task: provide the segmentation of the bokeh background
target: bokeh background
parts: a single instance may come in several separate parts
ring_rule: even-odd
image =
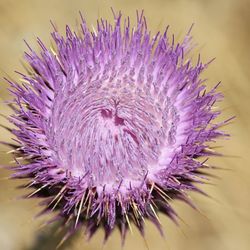
[[[63,33],[66,23],[75,28],[79,20],[78,11],[81,10],[90,25],[95,25],[95,19],[102,16],[112,20],[111,7],[135,18],[135,9],[144,9],[148,20],[148,25],[153,31],[162,30],[169,24],[171,33],[175,33],[178,39],[182,38],[192,23],[196,23],[193,32],[194,40],[198,45],[194,52],[195,57],[200,52],[204,61],[216,57],[216,59],[203,76],[209,79],[209,87],[222,80],[221,90],[226,97],[221,106],[223,113],[222,119],[236,114],[236,120],[225,128],[231,135],[231,140],[222,140],[216,145],[223,146],[217,149],[226,156],[210,160],[210,163],[228,169],[213,171],[220,178],[212,179],[213,185],[207,185],[202,188],[213,197],[209,198],[191,193],[192,198],[198,205],[200,213],[179,202],[172,202],[183,220],[178,228],[166,218],[160,216],[164,226],[165,238],[161,237],[153,225],[147,223],[145,242],[136,231],[128,235],[124,250],[136,250],[151,249],[162,249],[180,250],[184,249],[201,250],[250,250],[250,168],[249,164],[250,150],[250,73],[249,69],[250,63],[249,45],[250,41],[250,1],[244,0],[142,0],[105,0],[87,0],[0,0],[0,78],[7,76],[19,79],[14,70],[23,71],[21,60],[25,49],[24,38],[36,49],[36,37],[39,36],[46,44],[50,44],[50,33],[52,29],[49,20],[53,20]],[[21,200],[17,198],[28,192],[16,188],[22,181],[10,181],[5,178],[11,173],[0,168],[0,250],[36,250],[40,249],[53,250],[60,236],[53,236],[54,227],[48,229],[41,227],[46,217],[34,219],[35,214],[39,213],[38,200]],[[88,250],[105,249],[114,250],[121,249],[119,233],[115,232],[105,246],[102,245],[103,232],[99,231],[95,237],[87,243],[82,232],[60,249],[83,249]],[[3,101],[9,98],[6,84],[2,79],[0,85],[0,112],[6,116],[12,112],[4,105]],[[1,165],[11,162],[11,155],[5,152],[9,150],[5,146],[0,146]],[[1,127],[0,134],[0,141],[11,141],[12,135]],[[0,124],[8,125],[5,119],[1,117]]]

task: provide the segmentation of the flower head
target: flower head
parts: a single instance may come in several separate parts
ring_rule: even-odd
[[[115,15],[114,26],[102,19],[98,21],[96,30],[90,31],[82,17],[81,24],[81,33],[77,34],[66,26],[66,38],[60,35],[55,26],[52,35],[54,41],[53,48],[48,48],[38,39],[41,50],[39,54],[29,47],[29,52],[24,55],[30,67],[27,74],[21,74],[23,85],[11,81],[15,115],[10,118],[17,128],[12,130],[17,139],[18,144],[15,154],[23,157],[24,162],[18,162],[14,169],[13,178],[30,178],[30,185],[36,190],[28,196],[45,196],[45,210],[55,210],[76,229],[85,224],[90,237],[100,227],[104,227],[107,238],[116,225],[120,230],[123,238],[132,221],[143,234],[144,218],[151,220],[160,228],[157,213],[162,212],[175,221],[176,215],[170,204],[170,199],[180,199],[189,203],[186,192],[190,190],[200,191],[194,183],[201,183],[204,176],[202,169],[206,168],[206,158],[212,154],[208,143],[224,133],[217,130],[223,123],[218,124],[213,121],[220,113],[211,107],[221,98],[221,94],[216,92],[216,87],[206,92],[204,82],[200,74],[208,66],[199,60],[194,64],[188,59],[191,37],[189,32],[181,43],[175,44],[173,39],[169,39],[166,31],[152,36],[148,29],[144,15],[137,13],[137,26],[131,28],[129,17],[121,22],[121,14]]]

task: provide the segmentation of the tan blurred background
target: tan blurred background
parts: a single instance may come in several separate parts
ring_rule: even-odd
[[[185,223],[181,222],[179,229],[167,219],[161,216],[166,236],[164,240],[152,225],[148,223],[146,233],[146,239],[149,249],[163,250],[167,249],[176,250],[188,249],[197,250],[250,250],[250,168],[249,164],[250,148],[250,88],[249,77],[250,55],[249,51],[250,37],[250,1],[244,0],[152,0],[111,0],[107,1],[95,0],[90,1],[82,0],[45,0],[41,1],[31,0],[0,0],[0,75],[2,79],[7,74],[15,79],[19,77],[13,73],[14,69],[23,71],[20,61],[25,47],[23,41],[25,39],[36,48],[35,39],[38,35],[47,44],[51,43],[49,35],[52,29],[48,20],[52,19],[63,33],[66,22],[74,28],[79,19],[78,10],[82,11],[90,25],[95,24],[96,18],[103,16],[110,19],[111,15],[110,7],[120,10],[126,15],[131,15],[134,19],[136,9],[144,9],[150,29],[154,31],[163,30],[168,23],[178,38],[182,38],[191,24],[196,23],[193,31],[194,41],[199,44],[195,53],[201,52],[203,60],[208,60],[213,57],[217,58],[203,77],[208,77],[210,86],[221,80],[223,84],[219,89],[225,94],[225,100],[222,104],[225,118],[234,114],[238,117],[232,124],[226,127],[233,137],[228,141],[222,140],[217,144],[224,146],[220,149],[227,157],[213,159],[209,162],[231,170],[213,172],[221,178],[212,180],[215,185],[209,185],[202,187],[215,198],[211,199],[198,195],[190,194],[202,212],[198,213],[187,206],[175,201],[173,205],[181,216]],[[26,192],[15,188],[22,181],[12,181],[3,179],[10,174],[7,170],[0,170],[0,207],[0,250],[39,249],[54,250],[55,246],[45,241],[53,237],[44,230],[38,230],[45,218],[34,219],[34,215],[39,212],[36,200],[17,200],[17,197]],[[112,235],[106,246],[102,246],[103,231],[100,231],[88,244],[82,235],[72,240],[69,246],[65,246],[64,249],[81,249],[90,250],[103,249],[116,250],[121,248],[119,235],[117,231]],[[147,249],[145,243],[135,229],[133,235],[128,234],[124,250],[140,250]],[[3,105],[2,100],[8,99],[7,84],[1,80],[0,93],[2,99],[0,109],[2,114],[10,114],[10,110]],[[5,153],[7,149],[1,145],[1,163],[6,164],[11,160],[11,156]],[[0,140],[11,141],[11,135],[1,128],[0,133]],[[0,124],[8,124],[1,117]]]

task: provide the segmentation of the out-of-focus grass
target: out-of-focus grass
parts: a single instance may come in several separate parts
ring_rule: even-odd
[[[144,9],[147,17],[149,26],[153,31],[162,30],[169,23],[172,31],[181,39],[192,23],[196,23],[193,32],[195,42],[199,44],[194,53],[200,52],[204,61],[216,56],[216,60],[210,67],[204,76],[208,78],[210,87],[221,79],[223,85],[219,88],[225,96],[225,100],[221,105],[224,112],[224,119],[232,115],[237,115],[236,120],[225,129],[233,135],[230,141],[222,141],[217,144],[223,146],[219,151],[225,153],[226,157],[213,159],[209,163],[230,169],[226,171],[214,171],[222,180],[213,180],[214,186],[205,185],[204,190],[212,195],[212,199],[192,194],[191,195],[201,210],[202,214],[178,202],[172,203],[186,224],[181,222],[179,229],[167,219],[161,216],[166,235],[163,240],[157,231],[151,224],[147,223],[146,240],[150,249],[170,249],[179,250],[184,249],[201,250],[248,250],[250,245],[250,199],[249,195],[250,185],[249,151],[250,145],[250,114],[249,103],[250,95],[249,74],[250,59],[248,46],[250,41],[249,24],[250,18],[249,13],[250,5],[248,0],[215,0],[205,1],[192,0],[188,1],[180,0],[143,0],[111,1],[56,0],[52,1],[48,0],[39,1],[31,0],[0,0],[0,73],[3,78],[7,74],[16,79],[18,78],[12,71],[17,70],[23,70],[20,63],[24,47],[23,38],[36,48],[35,39],[37,35],[49,45],[50,39],[49,34],[52,29],[48,20],[52,19],[62,32],[66,23],[75,27],[79,9],[83,12],[89,24],[94,25],[97,17],[103,16],[112,20],[110,5],[128,15],[135,16],[135,9]],[[39,244],[46,246],[47,233],[37,238],[41,233],[38,228],[44,219],[32,219],[39,211],[36,200],[20,200],[14,199],[26,192],[14,188],[23,182],[19,181],[0,180],[0,250],[38,249]],[[101,249],[103,233],[100,231],[88,244],[81,233],[66,249],[83,249],[87,250]],[[124,249],[146,249],[145,243],[136,231],[132,235],[128,234]],[[120,249],[120,238],[117,230],[103,249],[115,250]],[[12,158],[4,153],[7,149],[1,146],[1,164],[7,164]],[[1,80],[1,99],[8,99],[7,84]],[[1,128],[0,141],[11,141],[11,135]],[[6,115],[11,112],[1,101],[0,112]],[[0,176],[5,178],[10,173],[1,169]],[[6,121],[0,116],[0,123],[7,125]],[[54,244],[48,245],[47,249],[54,249]]]

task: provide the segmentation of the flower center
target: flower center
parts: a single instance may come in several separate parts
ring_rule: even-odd
[[[102,83],[102,86],[93,84],[88,86],[84,85],[79,86],[74,92],[59,95],[54,104],[53,113],[51,123],[52,145],[56,145],[55,150],[55,156],[61,168],[65,169],[74,177],[85,178],[94,186],[117,185],[122,182],[133,185],[133,182],[139,182],[143,181],[152,168],[157,165],[162,149],[165,145],[166,141],[171,139],[170,136],[174,137],[173,130],[170,135],[167,132],[174,128],[171,116],[169,106],[168,98],[162,99],[161,93],[153,98],[148,89],[142,86],[136,86],[128,83],[122,85],[118,84]],[[162,106],[158,103],[162,100]]]

